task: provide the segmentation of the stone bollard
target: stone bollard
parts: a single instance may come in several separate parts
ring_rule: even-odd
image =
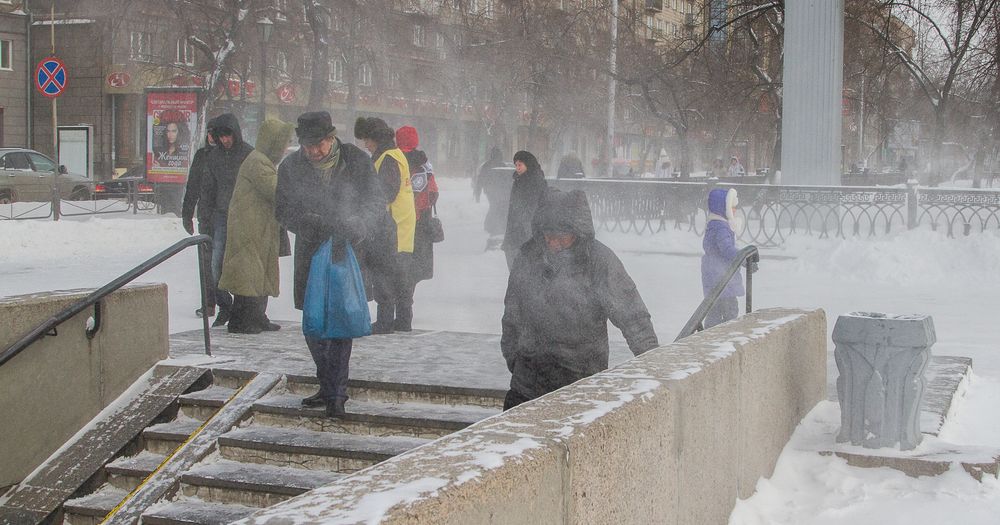
[[[839,317],[834,328],[835,358],[839,373],[837,388],[841,409],[841,429],[836,440],[870,448],[890,447],[898,443],[901,450],[912,450],[922,441],[919,425],[920,409],[925,386],[924,372],[931,356],[930,349],[936,340],[932,317],[923,315],[904,315],[896,316],[877,313],[853,312]]]

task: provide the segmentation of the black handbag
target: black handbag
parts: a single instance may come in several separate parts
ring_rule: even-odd
[[[433,207],[433,215],[427,220],[427,230],[428,236],[433,243],[438,243],[444,241],[444,232],[441,220],[438,218],[436,210],[436,203]]]

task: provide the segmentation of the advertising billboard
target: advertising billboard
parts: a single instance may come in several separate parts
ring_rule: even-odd
[[[147,140],[146,159],[147,181],[159,183],[182,183],[186,181],[193,153],[191,149],[191,135],[197,128],[197,93],[190,91],[149,91],[147,95]]]

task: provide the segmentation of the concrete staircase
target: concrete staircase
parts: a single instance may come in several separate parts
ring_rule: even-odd
[[[322,409],[301,407],[300,400],[318,389],[315,377],[283,376],[282,380],[255,401],[237,423],[219,434],[205,455],[189,462],[194,466],[179,471],[168,490],[140,510],[143,524],[221,524],[230,522],[358,471],[500,412],[502,401],[499,393],[447,387],[354,381],[350,384],[346,418],[328,419]],[[173,420],[146,427],[136,441],[135,453],[115,459],[103,467],[103,484],[90,494],[67,501],[63,507],[63,522],[72,525],[97,524],[163,463],[177,462],[186,453],[185,442],[212,417],[229,409],[227,402],[253,378],[249,373],[216,371],[211,386],[177,398],[177,414]],[[141,500],[141,491],[132,499]],[[119,523],[135,522],[124,518]]]

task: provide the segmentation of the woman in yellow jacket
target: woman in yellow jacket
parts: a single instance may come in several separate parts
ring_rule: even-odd
[[[415,283],[409,278],[410,262],[414,247],[414,236],[416,224],[416,213],[408,163],[404,154],[395,144],[395,132],[382,119],[361,117],[355,122],[354,136],[363,141],[366,148],[371,154],[382,189],[388,203],[389,219],[385,220],[384,235],[384,246],[375,250],[381,252],[368,259],[374,263],[366,265],[372,276],[375,300],[377,304],[377,315],[372,327],[373,334],[391,333],[395,330],[406,331],[411,330],[413,296]]]

